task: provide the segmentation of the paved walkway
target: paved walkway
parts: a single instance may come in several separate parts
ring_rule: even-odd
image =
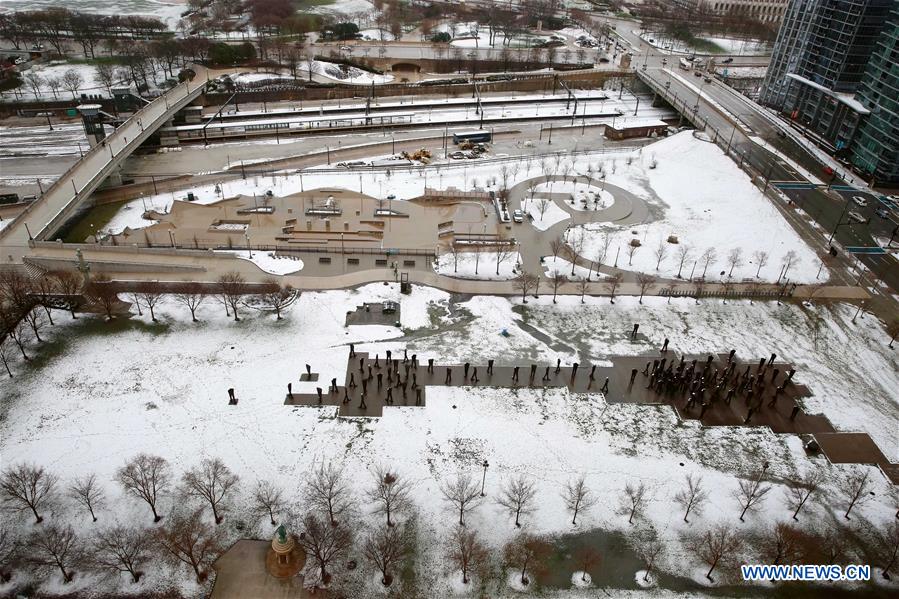
[[[303,588],[303,576],[283,579],[274,578],[266,571],[266,557],[271,547],[271,541],[243,539],[238,541],[215,561],[213,567],[216,572],[216,576],[210,599],[294,599],[327,598],[327,592],[319,590],[314,596]]]
[[[743,361],[734,354],[679,356],[671,350],[647,356],[611,356],[612,367],[586,364],[561,365],[528,363],[515,366],[500,362],[495,364],[443,364],[406,353],[383,354],[355,353],[351,345],[343,382],[327,373],[316,373],[303,379],[320,381],[317,393],[290,393],[285,396],[285,405],[335,407],[342,417],[381,417],[384,409],[394,406],[425,406],[427,386],[513,388],[566,388],[573,393],[602,394],[608,403],[633,403],[671,406],[681,419],[697,419],[705,426],[766,426],[775,433],[806,434],[814,435],[824,453],[832,462],[876,464],[894,484],[899,484],[899,464],[891,464],[867,433],[839,433],[825,416],[803,412],[799,399],[809,396],[809,388],[792,379],[794,370],[791,364],[776,361],[776,356]]]

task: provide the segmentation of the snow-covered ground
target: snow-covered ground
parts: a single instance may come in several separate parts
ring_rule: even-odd
[[[456,256],[451,252],[442,253],[435,261],[434,266],[435,272],[447,276],[466,279],[495,280],[507,280],[514,279],[518,273],[517,268],[520,263],[520,255],[516,252],[512,254],[499,254],[493,251],[473,252],[460,251]],[[497,257],[503,258],[499,264],[497,273]]]
[[[350,66],[344,66],[327,61],[313,60],[312,65],[313,76],[318,75],[330,80],[338,82],[357,84],[377,84],[388,83],[395,78],[391,75],[381,75]],[[253,84],[265,81],[294,80],[293,76],[288,72],[246,72],[235,75],[231,78],[237,84]],[[308,79],[309,73],[309,64],[304,60],[297,66],[297,78],[302,79]]]
[[[565,193],[570,195],[574,202],[566,201],[567,205],[579,210],[603,209],[611,205],[614,200],[612,195],[597,185],[570,181],[554,181],[547,183],[541,183],[535,186],[536,192]]]
[[[770,45],[762,41],[750,39],[746,40],[730,38],[712,37],[702,37],[703,41],[712,43],[718,48],[717,52],[724,54],[749,56],[770,54],[771,49]],[[695,49],[684,41],[670,37],[663,33],[645,32],[641,33],[634,29],[633,34],[639,35],[645,41],[664,51],[683,53],[691,53],[705,54],[710,51],[705,48]]]
[[[98,77],[95,65],[74,63],[56,60],[34,65],[22,73],[23,83],[17,88],[17,96],[24,98],[32,98],[68,100],[73,99],[73,92],[62,85],[62,80],[67,71],[73,71],[78,74],[82,82],[75,91],[76,97],[85,94],[100,95],[108,98],[109,92]],[[37,73],[40,77],[41,81],[36,95],[33,87],[29,84],[27,74],[31,72]],[[162,82],[167,76],[160,68],[150,79],[150,84]],[[122,85],[134,85],[129,75],[124,77],[119,77],[113,86]],[[55,95],[52,87],[48,82],[51,78],[59,81]],[[16,95],[13,91],[3,92],[7,97]],[[122,65],[123,73],[128,70]]]
[[[74,11],[98,14],[114,15],[139,15],[155,17],[167,24],[170,29],[174,30],[180,18],[180,14],[187,9],[186,2],[182,0],[0,0],[0,10],[19,11],[39,10],[54,7],[62,7]]]
[[[569,218],[569,214],[557,205],[555,201],[545,198],[529,201],[525,212],[531,216],[530,222],[538,230],[544,231],[561,222]]]
[[[284,256],[278,256],[273,252],[255,251],[251,253],[244,250],[233,251],[229,250],[222,250],[222,252],[232,253],[241,259],[252,262],[262,270],[267,273],[275,275],[287,275],[296,273],[302,270],[304,266],[304,262],[299,258]]]
[[[256,480],[274,481],[293,499],[316,461],[335,460],[345,467],[361,513],[354,524],[379,521],[362,498],[372,465],[385,462],[414,484],[412,497],[420,513],[414,571],[430,596],[449,596],[455,583],[441,547],[455,520],[440,498],[439,485],[461,473],[480,477],[482,460],[489,459],[485,501],[465,519],[495,552],[519,531],[495,502],[503,482],[523,473],[536,483],[536,510],[522,520],[526,532],[555,535],[601,528],[626,534],[652,524],[667,544],[660,569],[701,579],[700,563],[685,551],[681,536],[721,521],[749,540],[789,517],[784,480],[801,472],[820,471],[826,480],[800,514],[800,527],[846,526],[859,533],[869,527],[884,529],[895,517],[882,476],[871,471],[874,495],[854,509],[852,521],[844,520],[846,475],[853,469],[806,457],[799,438],[758,428],[701,427],[694,421],[679,422],[668,407],[606,403],[600,395],[582,396],[562,390],[428,389],[425,408],[387,408],[380,419],[346,420],[333,418],[334,410],[283,406],[287,381],[293,381],[294,391],[312,391],[317,383],[296,381],[305,362],[324,378],[343,377],[350,341],[361,351],[409,348],[423,359],[480,363],[494,357],[502,364],[600,361],[613,354],[645,354],[669,336],[676,351],[702,353],[733,348],[748,360],[775,351],[798,366],[796,381],[809,385],[814,396],[805,404],[828,415],[841,430],[866,430],[892,455],[899,421],[899,369],[882,325],[868,316],[851,324],[854,307],[708,301],[620,298],[616,304],[597,298],[529,299],[525,330],[517,298],[474,297],[449,312],[447,293],[415,286],[410,296],[399,295],[398,286],[376,284],[354,290],[304,293],[279,322],[271,315],[244,310],[239,324],[230,320],[219,303],[210,300],[200,307],[196,324],[184,308],[167,299],[155,310],[161,322],[153,326],[145,313],[141,324],[111,327],[92,317],[71,321],[60,313],[56,327],[44,331],[49,348],[28,347],[36,355],[52,350],[52,358],[28,367],[14,360],[16,378],[0,382],[4,416],[0,421],[0,445],[4,466],[24,461],[40,463],[68,483],[74,476],[95,473],[108,497],[98,525],[117,521],[144,527],[152,520],[145,504],[123,496],[112,476],[125,460],[142,451],[166,457],[177,476],[206,457],[218,457],[241,477],[241,486],[228,505],[225,535],[270,537],[273,527],[249,514],[249,493]],[[404,329],[429,329],[406,344],[401,328],[382,326],[344,326],[345,313],[365,301],[399,300]],[[121,592],[150,594],[174,582],[189,596],[203,595],[184,566],[171,569],[156,561],[138,586],[121,582]],[[767,477],[773,487],[760,510],[740,522],[734,493],[740,479],[754,477],[763,459],[771,462]],[[710,501],[686,523],[672,498],[688,473],[702,476]],[[599,504],[581,512],[574,527],[559,495],[565,484],[582,473]],[[645,482],[651,496],[645,513],[634,526],[617,510],[625,483]],[[64,499],[46,521],[71,523],[82,537],[97,527],[83,511]],[[116,591],[116,582],[78,572],[68,591]],[[371,568],[364,563],[351,587],[350,597],[375,597]],[[164,492],[161,511],[192,501]],[[14,529],[31,531],[29,518],[5,514]],[[741,551],[738,562],[759,561],[759,548]],[[633,322],[641,322],[641,337],[634,341],[627,335]],[[226,388],[234,387],[240,404],[228,407]],[[580,568],[572,562],[562,562],[564,580]],[[61,587],[56,572],[40,588]],[[543,332],[549,343],[529,334],[532,327]],[[231,525],[240,519],[248,525],[240,534]]]
[[[695,274],[702,274],[704,263],[700,256],[709,248],[715,249],[716,257],[709,266],[705,277],[716,280],[727,277],[731,270],[728,258],[732,251],[740,250],[741,254],[731,279],[755,278],[759,265],[753,254],[767,251],[766,265],[761,268],[758,281],[774,281],[778,279],[784,259],[789,252],[796,252],[786,275],[793,282],[810,282],[826,280],[827,269],[816,279],[820,263],[816,255],[787,223],[771,203],[729,157],[714,144],[696,139],[688,130],[646,147],[629,165],[618,166],[615,173],[607,172],[607,180],[641,197],[649,203],[654,219],[648,223],[619,226],[602,223],[582,225],[587,233],[583,256],[596,257],[603,232],[608,230],[614,236],[609,251],[613,257],[620,247],[618,266],[672,278],[680,267],[677,252],[685,245],[691,249],[682,274],[688,276],[695,261],[699,261]],[[642,243],[631,261],[626,250],[632,238]],[[665,248],[661,266],[656,270],[657,250],[660,244]],[[672,234],[678,238],[677,245],[666,242]]]

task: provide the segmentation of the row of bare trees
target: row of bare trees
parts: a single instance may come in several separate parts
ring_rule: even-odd
[[[148,281],[126,285],[112,280],[105,274],[97,274],[85,285],[83,276],[75,271],[53,271],[44,273],[37,277],[29,277],[20,270],[0,270],[0,361],[9,377],[13,376],[11,364],[16,352],[26,361],[30,360],[27,348],[30,341],[43,342],[41,332],[49,325],[54,325],[53,314],[55,310],[68,311],[73,319],[77,318],[76,312],[86,307],[102,314],[111,321],[118,310],[124,307],[123,297],[131,301],[141,315],[147,310],[153,322],[157,322],[156,307],[167,296],[188,309],[194,322],[198,322],[197,309],[212,298],[225,306],[226,315],[239,321],[239,311],[247,307],[273,312],[280,321],[283,312],[298,296],[298,292],[289,285],[283,285],[271,278],[260,284],[250,284],[237,272],[224,273],[214,284],[192,283],[168,284],[157,281]]]
[[[177,484],[169,464],[162,456],[138,454],[116,471],[114,478],[124,493],[147,504],[153,517],[151,527],[123,526],[104,513],[110,502],[100,481],[92,474],[78,476],[64,486],[54,474],[38,466],[22,463],[7,468],[0,479],[0,493],[6,508],[30,514],[39,525],[50,512],[54,521],[35,529],[22,544],[12,528],[0,531],[0,574],[8,578],[11,569],[25,565],[41,571],[57,569],[65,581],[71,580],[75,567],[127,572],[136,583],[149,562],[161,556],[189,567],[200,583],[207,577],[209,564],[223,549],[226,534],[220,525],[236,502],[241,479],[218,458],[208,458],[183,473]],[[380,572],[383,585],[388,586],[416,545],[417,517],[412,498],[413,482],[387,466],[374,467],[362,497],[377,521],[360,526],[360,506],[351,481],[341,466],[323,462],[315,466],[301,487],[306,513],[297,513],[282,487],[259,479],[250,492],[252,513],[272,523],[287,522],[314,566],[315,580],[324,585],[332,579],[332,566],[355,548]],[[490,552],[465,518],[487,500],[475,480],[462,473],[439,486],[448,510],[459,520],[445,541],[446,556],[461,571],[464,581],[487,565]],[[813,563],[825,553],[826,563],[839,563],[848,558],[846,536],[835,526],[820,534],[812,527],[780,522],[760,542],[774,563]],[[709,566],[708,575],[739,553],[744,540],[734,527],[718,524],[685,535],[683,542],[696,558]],[[550,541],[523,530],[503,549],[504,563],[520,571],[522,585],[527,585],[553,551]],[[519,474],[504,481],[494,501],[520,529],[539,502],[533,478]],[[627,481],[616,511],[632,525],[641,520],[652,495],[643,481]],[[571,479],[560,493],[573,523],[599,501],[582,476]],[[709,495],[701,476],[687,475],[673,499],[683,509],[683,520],[702,512]],[[812,474],[789,481],[785,500],[794,522],[799,522],[799,513],[820,490],[821,475]],[[865,545],[887,573],[895,564],[899,538],[899,524],[895,523],[886,531],[872,532],[873,543]],[[103,520],[94,533],[80,538],[70,525],[57,523],[61,495],[66,495],[89,515],[94,523]],[[761,472],[741,481],[734,494],[743,515],[760,507],[770,489]],[[647,578],[665,545],[649,525],[640,525],[629,537],[645,564]],[[846,479],[846,520],[855,506],[870,499],[868,470],[859,470]],[[575,557],[585,572],[600,556],[586,550]],[[163,519],[159,502],[168,495],[176,507]],[[211,522],[205,515],[205,506],[210,508]]]

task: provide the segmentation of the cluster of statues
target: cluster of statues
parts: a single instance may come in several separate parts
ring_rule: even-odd
[[[735,350],[731,350],[726,363],[720,367],[713,367],[714,356],[709,356],[704,364],[699,364],[696,358],[689,362],[682,356],[675,367],[675,359],[660,358],[646,363],[643,373],[648,379],[646,388],[654,390],[659,395],[676,398],[688,397],[684,408],[688,411],[699,405],[701,419],[712,404],[720,400],[729,405],[737,395],[741,395],[749,409],[743,423],[749,423],[753,415],[763,408],[766,395],[770,397],[766,405],[773,409],[791,381],[796,371],[792,368],[781,381],[781,370],[773,365],[777,355],[772,353],[769,359],[762,358],[754,370],[750,363],[740,373],[737,369]],[[798,405],[792,409],[790,419],[794,421],[799,411]],[[637,373],[636,368],[631,371],[630,385],[634,384]],[[663,353],[667,352],[667,340]]]

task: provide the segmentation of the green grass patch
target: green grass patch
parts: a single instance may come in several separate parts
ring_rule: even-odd
[[[83,243],[86,239],[94,234],[96,230],[104,227],[110,222],[113,217],[125,203],[124,201],[110,204],[97,205],[92,208],[77,222],[64,232],[62,239],[67,243]]]

